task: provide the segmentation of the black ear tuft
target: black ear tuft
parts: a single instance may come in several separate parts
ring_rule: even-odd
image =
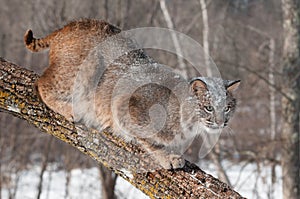
[[[118,28],[110,24],[106,24],[104,27],[105,32],[109,34],[116,34],[121,32],[122,31]]]
[[[26,34],[25,32],[24,40],[26,45],[30,45],[32,42],[34,38],[33,39],[33,34],[32,30],[27,30]]]

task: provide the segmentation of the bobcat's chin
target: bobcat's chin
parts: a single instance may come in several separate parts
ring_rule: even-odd
[[[208,124],[204,125],[204,129],[207,133],[212,134],[221,133],[224,127],[225,127],[223,123],[222,125],[214,124],[206,125]]]

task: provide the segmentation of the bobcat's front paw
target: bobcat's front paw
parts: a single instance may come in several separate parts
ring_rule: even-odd
[[[182,157],[182,156],[174,154],[171,154],[167,155],[162,159],[158,160],[160,161],[160,165],[165,169],[174,169],[181,168],[185,165],[185,161]]]

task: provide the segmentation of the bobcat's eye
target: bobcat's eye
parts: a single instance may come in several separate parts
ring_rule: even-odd
[[[231,107],[230,106],[226,106],[224,110],[224,112],[228,113],[230,111]]]
[[[211,112],[213,111],[213,107],[211,106],[204,106],[205,111],[210,113]]]

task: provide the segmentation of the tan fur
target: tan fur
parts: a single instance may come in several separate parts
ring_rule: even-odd
[[[37,82],[38,91],[43,101],[53,110],[64,115],[67,119],[72,120],[72,109],[69,97],[73,89],[74,80],[80,68],[79,68],[82,62],[87,56],[90,51],[97,43],[102,41],[105,38],[120,32],[120,30],[104,21],[90,20],[84,19],[86,20],[75,21],[70,23],[61,29],[60,29],[41,39],[34,38],[31,30],[27,31],[24,37],[26,47],[32,51],[37,52],[50,47],[49,59],[50,61],[49,66]]]
[[[121,78],[135,74],[145,75],[150,74],[168,74],[171,76],[163,83],[176,85],[186,81],[182,78],[174,79],[175,73],[167,71],[162,67],[153,67],[154,60],[142,51],[134,49],[126,38],[116,37],[113,44],[107,46],[103,45],[100,50],[98,45],[121,32],[121,30],[104,21],[85,19],[73,22],[41,39],[34,38],[31,30],[27,31],[24,37],[24,41],[27,48],[35,52],[50,48],[49,57],[49,66],[37,82],[38,92],[45,104],[54,111],[61,114],[71,121],[82,122],[86,125],[101,130],[108,127],[112,127],[116,135],[124,138],[128,141],[135,140],[143,146],[165,169],[182,167],[185,161],[181,158],[182,153],[181,140],[187,142],[197,136],[193,133],[188,135],[182,133],[181,122],[186,123],[187,129],[197,122],[197,118],[189,118],[189,113],[199,108],[187,105],[186,112],[186,119],[182,119],[182,106],[176,95],[170,91],[173,89],[156,84],[149,84],[140,87],[132,93],[126,93],[114,96],[114,90],[119,85],[124,92],[131,86],[126,83],[122,85],[117,84]],[[149,111],[156,104],[160,104],[166,111],[166,120],[164,126],[153,136],[144,135],[139,138],[139,130],[132,129],[132,127],[147,126],[151,121]],[[107,66],[102,62],[108,61],[107,52],[116,50],[125,49],[127,53],[119,57]],[[207,87],[197,80],[193,82],[191,91],[200,88],[204,91]],[[203,99],[195,94],[196,90],[189,93],[195,98]],[[120,121],[114,120],[116,116]],[[183,89],[188,91],[188,87]],[[147,131],[143,133],[153,133]],[[96,80],[97,84],[93,85]]]

